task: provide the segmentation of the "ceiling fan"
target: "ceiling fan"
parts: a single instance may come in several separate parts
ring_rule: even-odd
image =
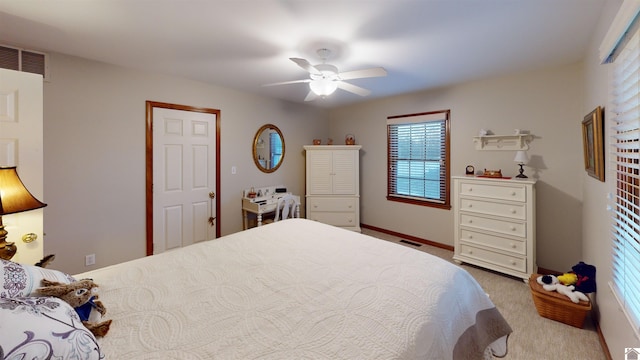
[[[331,94],[338,88],[362,96],[366,96],[372,93],[368,90],[344,81],[347,80],[365,78],[386,76],[387,72],[384,68],[380,67],[344,72],[339,72],[336,66],[325,63],[331,53],[330,49],[322,48],[316,51],[318,55],[322,60],[322,64],[313,65],[305,59],[299,58],[291,58],[289,59],[309,73],[310,78],[298,80],[266,84],[262,86],[271,86],[301,83],[309,83],[310,91],[304,100],[309,101],[313,100],[319,96],[325,97]]]

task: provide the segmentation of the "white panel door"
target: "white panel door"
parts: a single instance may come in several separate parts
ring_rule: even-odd
[[[216,163],[216,115],[212,114],[155,107],[153,111],[153,249],[154,254],[192,244],[201,241],[214,239],[216,234],[216,222],[210,223],[209,218],[216,218],[214,200],[210,195],[216,188]]]
[[[39,200],[44,201],[43,194],[43,80],[41,75],[4,69],[0,69],[0,166],[17,166],[17,172],[28,190]],[[43,257],[43,213],[44,209],[39,209],[1,217],[8,233],[7,242],[14,242],[17,246],[17,252],[12,261],[28,264],[34,264]],[[22,235],[34,232],[38,237],[35,241],[28,243],[22,242]]]

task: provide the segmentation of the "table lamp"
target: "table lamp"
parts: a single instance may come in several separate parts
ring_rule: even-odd
[[[529,158],[526,152],[521,150],[522,151],[517,151],[515,158],[514,157],[514,162],[518,163],[520,167],[519,171],[519,175],[516,176],[516,178],[528,178],[524,173],[523,166],[528,163],[529,159]]]
[[[25,187],[18,175],[15,166],[9,167],[0,167],[0,258],[9,260],[15,255],[17,248],[14,242],[6,242],[8,233],[4,228],[2,221],[2,216],[42,208],[48,205],[41,202],[34,197]]]

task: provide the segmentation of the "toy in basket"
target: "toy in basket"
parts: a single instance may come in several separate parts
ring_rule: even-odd
[[[542,281],[543,275],[537,274],[532,274],[529,279],[529,283],[534,303],[539,314],[544,317],[570,325],[575,327],[582,328],[587,314],[592,308],[590,301],[582,292],[576,292],[570,287],[560,284],[555,276],[555,283],[552,279],[552,288]],[[546,290],[544,286],[548,286]]]

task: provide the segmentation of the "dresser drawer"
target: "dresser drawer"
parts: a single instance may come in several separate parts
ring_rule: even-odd
[[[460,244],[460,256],[478,260],[487,263],[521,272],[526,272],[527,270],[526,258],[516,257],[518,256],[512,256],[490,251],[490,250],[465,244]]]
[[[313,211],[307,214],[307,219],[308,219],[331,225],[342,227],[349,227],[360,226],[357,224],[355,212],[317,212]]]
[[[351,212],[355,211],[357,204],[359,198],[349,197],[308,197],[307,200],[307,211],[310,212],[320,211],[345,212]]]
[[[460,231],[460,240],[462,243],[477,244],[475,245],[485,246],[515,253],[522,255],[526,255],[526,246],[524,241],[522,240],[507,238],[473,231],[464,229]]]
[[[526,220],[526,208],[524,203],[504,203],[468,198],[460,198],[460,211],[471,212],[501,216],[522,220]]]
[[[522,237],[526,237],[526,224],[524,223],[513,222],[505,220],[496,219],[481,217],[466,213],[460,213],[460,225],[469,228],[474,228],[487,230],[509,235]]]
[[[461,196],[472,196],[506,200],[525,202],[526,200],[526,189],[524,185],[512,184],[494,184],[488,183],[484,184],[479,182],[469,182],[461,181],[459,184],[459,192]]]

